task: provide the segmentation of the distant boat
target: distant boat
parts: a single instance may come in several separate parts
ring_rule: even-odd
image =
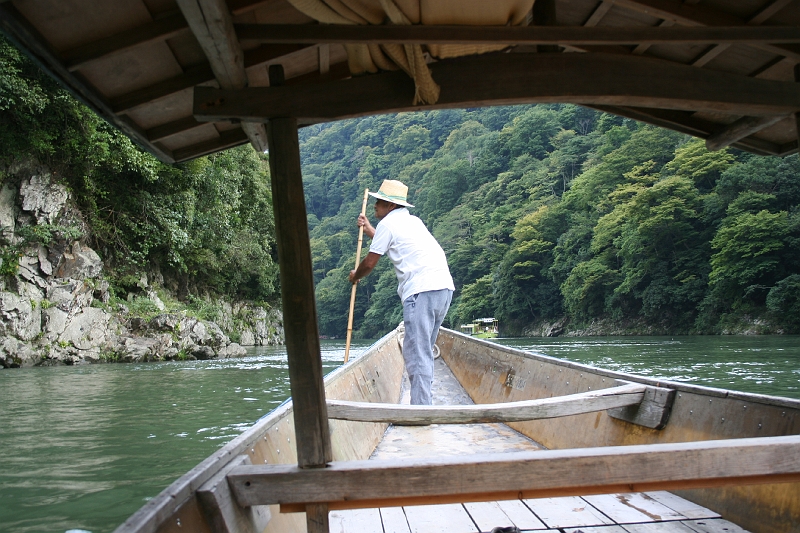
[[[489,339],[490,338],[497,338],[499,331],[499,323],[497,319],[492,317],[475,319],[471,324],[461,324],[460,329],[461,333],[479,338]]]
[[[724,390],[634,376],[517,350],[442,328],[437,341],[442,356],[435,360],[434,406],[410,406],[404,380],[401,334],[399,328],[325,378],[333,458],[327,468],[298,468],[293,406],[289,400],[172,484],[117,529],[117,533],[234,533],[306,533],[305,511],[328,513],[332,532],[435,531],[481,531],[516,525],[524,530],[577,532],[574,524],[594,524],[584,531],[787,533],[796,530],[800,511],[800,401]]]

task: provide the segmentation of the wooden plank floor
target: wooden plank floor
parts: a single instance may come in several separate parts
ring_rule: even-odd
[[[338,511],[330,512],[330,533],[485,533],[496,527],[517,526],[520,530],[544,533],[749,533],[743,529],[721,518],[718,514],[667,492],[651,492],[521,500]],[[538,444],[503,424],[469,424],[463,425],[392,426],[372,455],[373,459],[511,452],[543,449]],[[473,403],[442,360],[436,359],[433,393],[434,404],[469,404]],[[409,403],[407,378],[401,403]]]

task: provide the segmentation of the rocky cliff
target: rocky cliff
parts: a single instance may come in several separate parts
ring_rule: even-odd
[[[237,357],[246,354],[242,345],[283,344],[282,318],[279,311],[245,304],[218,302],[218,323],[192,317],[184,311],[168,310],[158,293],[159,283],[142,274],[136,294],[128,294],[128,300],[145,298],[159,311],[142,316],[132,312],[126,301],[112,298],[101,257],[85,243],[90,232],[66,187],[57,183],[49,169],[37,164],[27,163],[0,170],[3,181],[0,190],[0,367],[107,362],[129,362],[180,359],[203,359]],[[231,335],[240,342],[231,342]]]

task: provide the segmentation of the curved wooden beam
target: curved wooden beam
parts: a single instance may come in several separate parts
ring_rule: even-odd
[[[372,114],[463,107],[556,102],[590,105],[612,105],[696,111],[711,111],[742,115],[786,115],[800,108],[800,87],[797,83],[764,80],[695,68],[642,57],[595,54],[487,54],[482,56],[444,61],[430,65],[434,78],[441,87],[440,100],[433,106],[411,105],[414,92],[413,81],[401,72],[377,74],[310,86],[256,88],[228,91],[205,87],[195,87],[194,114],[198,120],[213,121],[236,119],[257,122],[283,116],[292,116],[305,123],[356,117]]]
[[[465,424],[473,423],[516,422],[576,415],[635,405],[639,405],[643,400],[647,386],[638,383],[622,386],[559,397],[481,405],[405,405],[335,400],[327,400],[328,417],[335,419],[368,422],[388,422],[397,425]]]

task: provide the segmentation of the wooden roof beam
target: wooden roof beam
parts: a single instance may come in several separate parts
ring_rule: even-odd
[[[119,113],[130,110],[203,83],[213,82],[216,76],[208,63],[189,68],[181,75],[157,83],[151,86],[136,90],[119,96],[111,100],[111,105],[115,112]],[[244,52],[245,68],[248,68],[264,64],[308,47],[308,45],[267,45]]]
[[[745,26],[747,21],[736,16],[699,4],[688,4],[679,2],[675,0],[615,0],[615,5],[666,20],[672,20],[679,24],[687,26]],[[800,48],[790,44],[782,45],[763,43],[747,43],[762,50],[792,58],[800,61]]]
[[[759,25],[766,21],[788,4],[795,0],[774,0],[750,18],[747,22],[748,25]],[[719,44],[713,46],[695,59],[692,63],[693,66],[702,67],[730,47],[729,43]]]
[[[166,123],[146,130],[146,135],[150,142],[155,142],[166,138],[207,124],[203,122],[198,122],[193,116],[189,116]]]
[[[593,27],[598,25],[599,23],[613,6],[614,4],[614,0],[602,0],[595,9],[589,18],[584,22],[583,27]]]
[[[241,129],[234,129],[220,133],[219,137],[177,149],[173,153],[176,162],[180,162],[185,161],[213,153],[222,150],[243,144],[248,143],[248,135]]]
[[[696,117],[690,112],[675,110],[651,109],[623,106],[613,106],[593,105],[588,107],[601,111],[614,114],[642,122],[673,130],[693,136],[706,139],[719,129],[719,125]],[[731,147],[757,154],[766,156],[773,155],[786,155],[783,147],[760,139],[750,138],[743,138],[731,144]]]
[[[706,139],[706,148],[711,151],[716,151],[726,147],[748,136],[756,133],[788,117],[788,115],[783,116],[749,117],[743,117],[729,125],[723,129],[714,133]]]
[[[61,83],[79,100],[90,108],[102,118],[122,131],[137,145],[154,155],[163,162],[171,163],[175,161],[172,153],[165,148],[149,141],[144,134],[129,121],[115,113],[112,105],[88,82],[67,69],[53,50],[45,44],[47,40],[31,25],[23,17],[10,2],[0,3],[0,30],[21,48],[39,66],[49,75]]]
[[[556,0],[537,0],[533,5],[531,14],[532,16],[532,25],[535,27],[549,26],[551,27],[558,26],[557,15]],[[557,44],[537,44],[537,51],[541,53],[559,53],[561,50]]]
[[[439,101],[433,106],[412,106],[413,82],[403,73],[385,73],[311,86],[278,87],[228,91],[205,87],[195,87],[194,115],[199,120],[214,121],[235,119],[258,122],[280,116],[293,116],[305,122],[341,119],[378,113],[530,103],[561,102],[588,105],[616,105],[683,110],[724,112],[740,115],[784,115],[800,108],[800,87],[794,83],[761,80],[640,57],[605,54],[504,54],[500,53],[438,62],[430,65],[434,78],[442,89]],[[482,74],[490,69],[494,73],[490,78]],[[583,76],[575,77],[574,72],[582,72]]]
[[[158,141],[173,135],[179,134],[207,124],[207,122],[199,122],[192,116],[188,116],[151,128],[146,131],[147,138],[152,142]],[[351,74],[346,62],[341,62],[332,65],[328,64],[327,72],[314,72],[286,80],[286,84],[290,85],[308,83],[317,83],[321,81],[331,81],[349,78]],[[300,124],[304,126],[309,124],[308,121]]]
[[[583,27],[596,27],[612,7],[614,0],[602,0],[596,7],[588,19],[584,22]],[[586,47],[570,45],[564,45],[564,50],[575,52],[585,52],[587,51]]]
[[[163,41],[189,31],[188,24],[181,13],[175,13],[149,23],[115,35],[74,48],[61,54],[62,60],[70,71],[79,69],[97,60],[104,59],[142,45],[154,42]]]
[[[597,46],[655,44],[706,44],[729,43],[755,44],[774,43],[800,43],[800,28],[793,26],[752,27],[748,26],[704,27],[674,27],[671,21],[659,27],[623,27],[551,26],[476,26],[368,25],[339,25],[235,24],[236,33],[242,41],[276,44],[350,44],[354,43],[373,44],[497,44],[522,45],[593,45]]]
[[[641,55],[645,53],[647,49],[651,47],[653,43],[640,43],[632,52],[632,54],[637,55]],[[657,27],[671,27],[675,25],[675,22],[671,20],[662,20]]]
[[[180,9],[208,59],[216,80],[222,89],[241,89],[249,85],[244,63],[244,54],[233,27],[233,22],[225,0],[177,0]],[[268,148],[266,131],[262,122],[241,124],[255,150],[264,153]]]
[[[674,0],[614,0],[617,6],[664,20],[672,20],[677,23],[688,26],[734,26],[743,25],[744,21],[737,17],[700,4],[688,4]]]

